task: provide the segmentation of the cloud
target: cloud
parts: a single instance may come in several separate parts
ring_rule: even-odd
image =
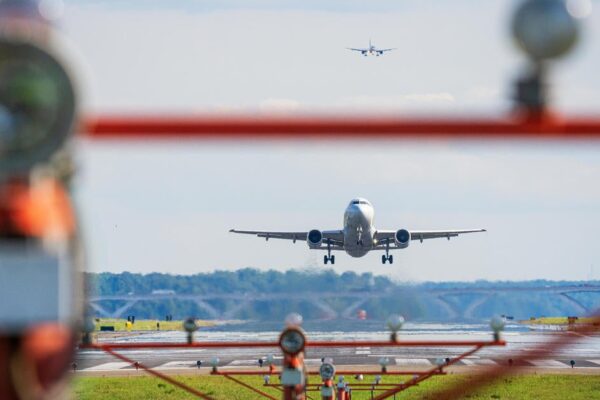
[[[439,108],[452,108],[455,101],[455,96],[447,92],[438,92],[436,93],[414,93],[395,95],[384,95],[380,96],[374,95],[361,95],[342,98],[339,102],[339,106],[346,108],[357,108],[381,111],[393,111],[411,109],[428,109],[432,107]]]
[[[276,113],[285,113],[296,112],[301,108],[301,104],[297,100],[282,98],[270,98],[262,101],[259,105],[259,109],[261,112]]]

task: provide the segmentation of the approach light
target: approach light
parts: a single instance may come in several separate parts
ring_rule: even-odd
[[[579,34],[579,26],[574,16],[569,12],[566,0],[525,0],[517,10],[512,21],[512,32],[517,44],[533,61],[538,62],[563,56],[576,44]]]
[[[329,363],[324,363],[320,366],[319,371],[322,380],[329,380],[333,378],[335,374],[335,367],[333,364]]]
[[[218,357],[214,357],[213,359],[212,357],[211,364],[213,372],[216,372],[219,364],[220,360]]]
[[[70,78],[58,59],[48,51],[29,41],[25,41],[3,32],[0,36],[0,179],[17,174],[26,173],[39,163],[49,162],[54,154],[63,147],[71,133],[75,117],[75,92]]]
[[[270,366],[274,364],[274,356],[271,354],[269,354],[266,359],[266,363],[269,367]]]
[[[359,374],[355,376],[355,379],[359,381],[362,381],[364,378],[365,377],[361,374]]]
[[[497,315],[492,318],[490,322],[490,326],[494,334],[494,340],[498,341],[499,339],[500,341],[500,332],[504,329],[505,325],[505,320],[501,317]]]
[[[445,360],[442,358],[437,358],[435,361],[435,365],[437,365],[439,367],[443,366],[445,364]]]
[[[326,363],[333,364],[333,358],[329,357],[325,357],[323,358],[322,359],[322,363]]]
[[[298,327],[302,326],[303,318],[300,314],[296,313],[290,313],[285,319],[285,326],[288,327]]]
[[[387,357],[381,357],[379,360],[379,365],[383,367],[389,365],[390,361],[391,360]]]
[[[269,375],[265,375],[263,376],[264,384],[267,385],[270,383],[270,377]]]
[[[377,385],[379,385],[380,384],[382,379],[381,375],[376,375],[375,378],[374,384]]]
[[[194,318],[189,317],[191,318],[187,318],[183,323],[183,327],[186,332],[191,333],[195,332],[198,328],[198,327]]]
[[[287,354],[291,355],[295,355],[299,353],[304,349],[306,340],[304,333],[299,328],[291,327],[283,331],[280,336],[279,341],[279,345],[282,350]]]
[[[393,341],[397,341],[397,333],[402,327],[405,321],[404,317],[400,315],[396,314],[391,314],[393,315],[390,315],[386,322],[386,324],[388,328],[392,332],[391,339]]]

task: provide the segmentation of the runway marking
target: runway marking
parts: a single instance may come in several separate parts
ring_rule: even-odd
[[[130,367],[132,363],[124,362],[108,362],[110,363],[105,363],[92,367],[82,369],[82,371],[112,371],[121,369],[126,367]]]
[[[571,367],[557,360],[543,359],[539,359],[537,360],[524,360],[538,367],[563,368],[569,368]]]
[[[474,365],[496,365],[498,364],[494,361],[490,359],[462,359],[461,362],[465,365],[473,366]]]
[[[258,365],[258,363],[257,359],[253,359],[251,360],[235,360],[231,361],[228,365],[232,366],[241,365]]]
[[[430,366],[433,364],[427,359],[420,359],[416,358],[410,359],[396,358],[395,361],[396,361],[396,365],[403,366]]]
[[[600,365],[600,361],[599,359],[596,359],[592,360],[585,360],[587,361],[594,364],[599,365]]]
[[[357,355],[367,355],[371,354],[371,352],[370,347],[357,347],[355,353]]]
[[[185,361],[171,361],[155,367],[157,369],[175,369],[190,368],[197,367],[196,362],[187,360]]]

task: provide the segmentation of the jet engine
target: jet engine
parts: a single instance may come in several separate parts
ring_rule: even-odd
[[[320,248],[323,240],[323,235],[321,231],[315,229],[310,231],[309,231],[307,235],[307,242],[310,248]]]
[[[410,236],[410,232],[405,229],[399,229],[394,235],[394,240],[397,247],[403,249],[408,247],[410,243],[411,238]]]

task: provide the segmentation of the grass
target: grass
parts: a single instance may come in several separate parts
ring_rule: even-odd
[[[543,317],[534,319],[520,321],[521,323],[533,325],[568,325],[568,317]],[[598,318],[588,317],[581,317],[576,320],[575,324],[586,324],[599,323]]]
[[[600,398],[600,377],[591,375],[542,375],[532,374],[512,376],[503,378],[493,385],[465,397],[473,400],[506,399],[533,400],[533,399],[560,400],[567,399],[571,400]],[[193,399],[194,397],[181,390],[154,377],[142,376],[128,376],[126,377],[78,377],[73,382],[73,390],[76,398],[83,400],[110,399],[124,400],[155,399],[160,400]],[[242,400],[256,400],[264,398],[221,377],[202,375],[195,376],[179,376],[173,377],[217,399]],[[433,399],[432,393],[450,384],[468,384],[471,377],[467,375],[448,375],[434,377],[398,396],[403,399]],[[241,380],[277,398],[281,398],[281,393],[274,389],[262,387],[262,377],[242,377]],[[370,391],[353,391],[353,400],[363,400],[370,399]],[[384,377],[384,382],[399,382],[404,377]],[[349,380],[350,385],[356,382],[351,376]],[[368,376],[364,382],[370,382]],[[310,396],[317,399],[321,396]]]
[[[133,331],[157,331],[157,321],[160,325],[160,330],[183,330],[182,326],[183,322],[182,320],[174,321],[152,320],[136,320],[131,329]],[[99,331],[101,326],[114,326],[115,331],[118,332],[127,331],[126,325],[127,321],[126,319],[122,319],[100,318],[99,321],[95,321],[95,330]],[[209,321],[197,320],[196,322],[199,327],[215,325]]]

